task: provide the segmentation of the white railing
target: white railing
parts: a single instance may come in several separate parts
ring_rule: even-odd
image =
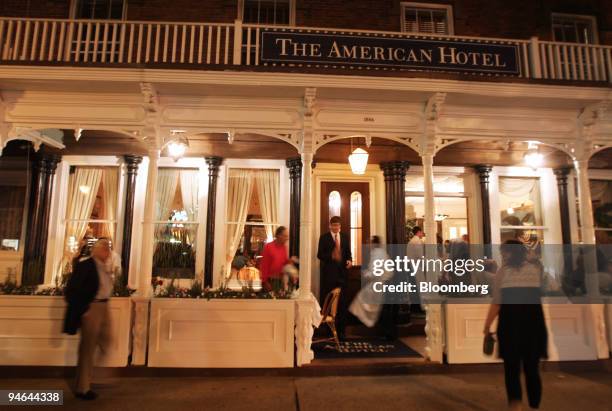
[[[159,22],[128,22],[85,20],[58,20],[2,18],[0,22],[0,61],[43,63],[51,62],[56,63],[160,64],[166,63],[174,65],[187,64],[232,64],[234,43],[233,34],[234,24],[165,23]]]
[[[73,65],[152,65],[156,67],[173,67],[203,65],[261,66],[260,55],[261,32],[269,26],[245,24],[238,20],[233,23],[201,23],[116,21],[0,18],[0,62],[45,64],[58,63]],[[537,79],[612,82],[612,46],[593,45],[540,41],[535,37],[525,40],[456,36],[444,36],[428,35],[424,37],[406,33],[305,27],[283,27],[296,32],[337,33],[344,35],[434,39],[516,45],[518,50],[519,77]]]

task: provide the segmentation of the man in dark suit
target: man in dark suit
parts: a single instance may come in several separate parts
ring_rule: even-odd
[[[65,288],[65,297],[67,304],[64,326],[64,332],[73,336],[81,327],[81,335],[78,356],[77,377],[75,394],[79,399],[94,400],[98,395],[89,388],[93,370],[95,351],[98,346],[103,350],[110,345],[111,331],[108,304],[113,288],[112,273],[107,263],[111,255],[109,240],[98,240],[91,249],[91,257],[77,262]]]
[[[338,333],[343,339],[346,314],[348,305],[346,299],[346,287],[348,279],[348,271],[352,265],[352,259],[349,236],[341,231],[341,221],[340,217],[335,216],[330,219],[329,231],[321,235],[318,246],[317,258],[320,260],[320,300],[322,305],[327,294],[332,290],[337,287],[341,288],[340,300],[337,317],[337,327]]]

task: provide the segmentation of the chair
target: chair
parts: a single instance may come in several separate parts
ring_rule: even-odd
[[[328,293],[325,298],[321,314],[322,319],[320,325],[325,324],[329,327],[332,334],[332,336],[328,338],[323,338],[312,341],[315,343],[330,341],[334,341],[338,350],[340,350],[340,345],[335,323],[338,307],[340,297],[341,289],[338,287]]]

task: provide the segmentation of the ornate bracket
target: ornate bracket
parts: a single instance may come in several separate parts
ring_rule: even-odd
[[[155,138],[154,145],[154,149],[160,149],[163,145],[163,139],[160,124],[161,110],[159,102],[159,96],[155,88],[152,83],[142,82],[140,84],[141,92],[143,96],[143,108],[145,112],[145,123],[141,134],[146,138],[151,136]]]

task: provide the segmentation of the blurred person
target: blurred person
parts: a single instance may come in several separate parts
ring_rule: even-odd
[[[503,264],[497,273],[495,281],[494,298],[485,321],[484,334],[489,335],[493,321],[498,317],[497,336],[500,356],[504,362],[506,392],[510,409],[515,410],[522,410],[521,365],[525,376],[529,407],[537,409],[541,403],[542,386],[539,370],[540,359],[547,358],[547,332],[541,302],[541,292],[542,272],[541,265],[528,261],[528,249],[519,240],[508,240],[501,247]]]
[[[260,271],[262,286],[267,290],[279,289],[282,285],[283,269],[291,260],[289,258],[287,244],[289,237],[287,228],[283,226],[279,226],[275,232],[275,239],[264,246],[263,252],[260,265]]]
[[[340,339],[344,338],[345,321],[347,308],[346,293],[346,287],[348,279],[348,271],[352,266],[352,256],[349,236],[341,231],[341,219],[337,216],[330,218],[329,231],[321,235],[319,241],[318,246],[317,257],[320,261],[320,300],[322,304],[327,294],[337,287],[341,288],[340,299],[337,316],[337,328]]]
[[[380,277],[373,274],[375,260],[386,260],[390,258],[382,245],[379,236],[373,236],[370,242],[371,246],[370,248],[369,263],[367,269],[362,272],[362,287],[349,306],[349,311],[365,325],[370,328],[374,327],[378,321],[383,307],[384,297],[381,293],[375,293],[372,287],[374,282],[388,282],[391,278],[394,272],[386,270]]]
[[[91,382],[94,364],[94,358],[97,346],[104,354],[111,341],[111,328],[108,302],[113,290],[112,271],[109,271],[109,265],[108,261],[111,257],[111,248],[108,240],[99,240],[91,247],[91,256],[77,263],[69,279],[65,289],[65,298],[67,302],[67,306],[64,324],[64,332],[73,336],[81,327],[81,334],[78,353],[77,375],[75,391],[75,397],[85,400],[93,400],[97,398],[98,394],[91,390]]]

